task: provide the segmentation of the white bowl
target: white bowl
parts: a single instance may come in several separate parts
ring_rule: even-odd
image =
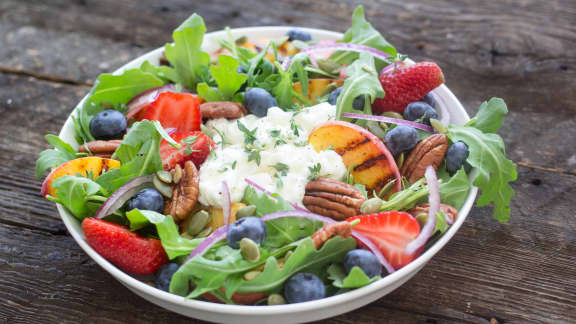
[[[390,293],[415,275],[439,250],[445,246],[462,225],[472,206],[477,193],[477,188],[473,187],[459,213],[457,220],[443,236],[430,248],[410,264],[372,284],[343,294],[305,303],[275,306],[243,306],[219,304],[195,300],[188,300],[183,297],[164,292],[134,278],[103,258],[88,245],[82,232],[79,221],[61,206],[56,206],[68,230],[79,245],[92,259],[134,293],[153,303],[170,310],[190,317],[215,322],[238,323],[299,323],[331,317],[359,308]],[[268,40],[282,38],[292,27],[251,27],[231,30],[235,37],[246,36],[253,42],[265,44]],[[436,98],[450,113],[451,123],[461,124],[469,120],[468,115],[458,100],[446,86],[442,85],[434,91]],[[115,74],[122,73],[125,69],[138,68],[145,60],[157,65],[164,48],[158,48],[130,62],[114,72]],[[217,40],[227,37],[224,31],[206,34],[204,41],[204,51],[214,51],[219,47]],[[324,30],[300,28],[311,33],[314,40],[338,40],[343,34]],[[75,143],[73,122],[69,116],[59,135],[66,142]],[[80,108],[86,97],[76,106]]]

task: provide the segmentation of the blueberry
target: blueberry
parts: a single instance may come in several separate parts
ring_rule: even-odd
[[[226,237],[227,243],[230,247],[237,249],[239,248],[239,241],[244,238],[248,238],[258,244],[262,243],[266,236],[266,227],[264,223],[260,217],[250,216],[239,219],[231,224],[228,229]]]
[[[148,210],[155,211],[163,214],[164,206],[164,199],[161,193],[155,189],[151,188],[146,188],[140,191],[127,202],[126,207],[126,211],[129,211],[133,209]]]
[[[155,283],[157,288],[165,291],[169,292],[170,283],[172,278],[174,274],[178,269],[179,265],[175,263],[167,263],[160,267],[160,269],[156,272],[156,276]]]
[[[423,117],[422,123],[430,125],[430,118],[438,119],[438,115],[435,109],[429,104],[423,101],[416,101],[408,104],[404,111],[403,115],[406,120],[415,121],[420,119]]]
[[[315,300],[324,298],[326,294],[326,290],[324,284],[316,275],[309,273],[298,273],[287,280],[284,286],[284,295],[288,303],[297,303]]]
[[[311,34],[305,31],[297,29],[291,29],[286,35],[290,38],[287,40],[292,41],[297,40],[306,42],[312,40],[312,38]]]
[[[342,91],[343,87],[339,87],[331,92],[329,96],[328,102],[333,105],[336,105],[338,97]],[[364,108],[365,100],[365,96],[361,95],[357,97],[356,97],[353,102],[353,108],[357,110],[363,110]]]
[[[456,142],[449,147],[447,151],[445,161],[446,159],[446,168],[448,172],[452,174],[456,172],[461,168],[468,157],[469,153],[468,147],[465,143],[461,142]]]
[[[381,275],[382,271],[382,266],[375,255],[371,252],[367,250],[363,249],[356,249],[348,252],[344,259],[344,266],[349,274],[354,266],[360,267],[366,275],[370,278]]]
[[[91,121],[89,126],[91,134],[98,140],[102,140],[121,139],[126,131],[127,127],[127,123],[126,119],[124,115],[118,111],[114,110],[104,110],[93,117]]]
[[[243,103],[246,108],[247,108],[249,112],[259,117],[263,117],[267,115],[267,110],[271,107],[277,106],[277,102],[273,96],[269,92],[264,89],[260,88],[252,88],[245,92]]]
[[[418,140],[418,135],[417,131],[413,128],[408,126],[400,125],[386,133],[385,137],[385,141],[386,145],[394,155],[396,155],[402,152],[407,151],[411,149],[417,144]]]
[[[435,107],[436,107],[436,101],[434,97],[431,92],[427,94],[419,101],[423,101],[429,104],[430,106]]]

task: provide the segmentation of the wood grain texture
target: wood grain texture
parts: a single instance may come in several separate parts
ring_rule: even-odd
[[[434,60],[443,67],[449,85],[472,115],[482,101],[492,96],[504,97],[512,112],[501,132],[513,159],[524,163],[514,187],[517,192],[509,225],[492,221],[490,208],[475,208],[455,238],[413,279],[393,293],[366,307],[321,323],[489,323],[493,317],[504,323],[576,323],[576,184],[576,126],[576,2],[569,0],[514,0],[483,2],[468,0],[430,0],[426,1],[364,0],[369,20],[403,52],[417,60]],[[92,82],[99,73],[111,71],[137,56],[161,45],[170,39],[171,30],[194,11],[203,16],[211,32],[227,26],[296,25],[344,31],[348,25],[355,2],[290,0],[267,2],[262,0],[193,2],[184,0],[165,1],[107,0],[3,0],[0,4],[0,97],[0,221],[0,323],[61,322],[115,323],[200,322],[188,319],[155,306],[132,294],[90,260],[67,233],[53,205],[39,196],[40,180],[34,179],[33,168],[37,153],[47,147],[42,135],[57,132],[67,116],[89,87],[80,85]]]

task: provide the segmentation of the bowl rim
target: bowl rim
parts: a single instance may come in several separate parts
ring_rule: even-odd
[[[230,305],[190,299],[163,291],[147,284],[121,270],[100,255],[88,245],[81,231],[77,231],[73,222],[80,223],[80,221],[73,216],[60,204],[56,204],[61,219],[76,242],[96,263],[124,285],[129,288],[160,299],[167,303],[178,305],[190,309],[214,313],[261,316],[290,313],[296,311],[303,312],[342,304],[373,293],[413,275],[421,268],[441,249],[448,243],[460,228],[467,217],[477,196],[478,187],[472,186],[464,204],[460,210],[457,219],[444,235],[416,259],[401,269],[369,285],[346,292],[342,294],[328,297],[318,300],[294,304],[267,306]],[[229,29],[234,34],[261,32],[284,34],[289,30],[296,28],[316,34],[337,39],[342,37],[342,33],[322,29],[287,26],[259,26]],[[433,92],[440,92],[450,100],[453,104],[452,110],[458,110],[465,120],[470,120],[469,116],[460,102],[444,83]],[[136,62],[159,56],[164,47],[163,46],[137,57],[111,73],[116,74],[120,73]],[[67,137],[64,131],[74,126],[71,117],[87,98],[91,92],[88,92],[70,113],[60,131],[58,136]],[[226,35],[226,30],[213,31],[215,32],[206,33],[205,38],[216,38]],[[473,179],[476,174],[475,170],[469,175],[469,179]],[[64,139],[70,142],[75,142],[74,139]]]

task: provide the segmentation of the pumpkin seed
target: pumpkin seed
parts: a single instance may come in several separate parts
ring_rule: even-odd
[[[153,182],[154,187],[164,196],[168,198],[172,198],[173,190],[172,186],[169,185],[161,181],[158,177],[154,177],[152,182]]]
[[[190,233],[185,232],[181,234],[181,237],[187,239],[191,240],[195,238],[189,234]]]
[[[244,238],[240,240],[239,244],[242,256],[243,256],[245,260],[252,262],[257,262],[260,258],[260,251],[258,245],[252,240],[248,238]]]
[[[195,238],[202,238],[206,237],[211,234],[212,230],[213,229],[209,226],[205,228],[202,231],[196,235]]]
[[[157,172],[156,173],[156,177],[157,177],[163,182],[167,184],[170,184],[172,181],[172,176],[169,171],[161,170]]]
[[[182,177],[183,173],[182,172],[182,167],[181,169],[180,165],[176,165],[172,171],[172,179],[175,184],[178,184],[180,181]]]
[[[261,271],[255,270],[247,272],[243,275],[243,279],[247,281],[248,281],[255,279],[259,274],[260,276]]]
[[[384,139],[386,132],[380,125],[381,124],[375,121],[368,121],[366,124],[367,127],[370,132],[371,132],[376,136],[381,139]]]
[[[394,186],[396,182],[396,179],[390,181],[385,185],[383,187],[378,194],[378,197],[384,197]]]
[[[254,215],[256,210],[256,206],[252,205],[249,205],[242,208],[237,211],[236,216],[237,219],[245,217],[253,216]]]
[[[363,214],[371,214],[379,212],[383,202],[380,198],[376,197],[375,197],[365,201],[361,206],[359,211]]]
[[[198,234],[207,226],[210,221],[211,218],[209,213],[208,212],[204,210],[200,210],[192,216],[188,224],[187,231],[189,234],[193,236]]]
[[[282,295],[278,294],[270,294],[268,297],[268,305],[281,305],[286,304],[286,300],[285,299]]]
[[[404,119],[402,115],[399,113],[391,111],[387,111],[389,112],[384,112],[383,111],[382,116],[391,118],[400,119]]]

